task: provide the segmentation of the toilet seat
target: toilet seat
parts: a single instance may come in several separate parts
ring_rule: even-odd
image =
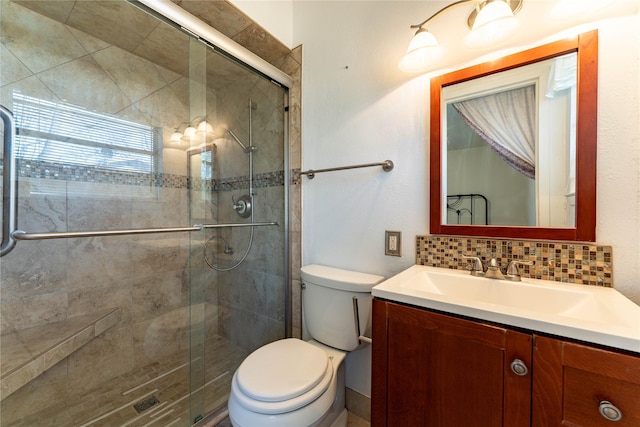
[[[333,365],[327,353],[318,347],[297,339],[284,339],[269,344],[260,348],[246,358],[234,375],[232,385],[236,397],[241,405],[252,411],[264,414],[280,414],[298,409],[314,401],[326,391],[333,377]]]

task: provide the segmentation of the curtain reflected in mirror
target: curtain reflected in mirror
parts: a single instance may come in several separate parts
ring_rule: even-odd
[[[576,222],[575,207],[576,98],[577,54],[572,53],[507,71],[442,88],[442,140],[447,145],[443,153],[442,215],[444,224],[557,227],[574,227]]]

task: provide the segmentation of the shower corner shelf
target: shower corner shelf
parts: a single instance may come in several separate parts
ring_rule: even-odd
[[[112,308],[81,316],[72,317],[64,321],[56,322],[30,328],[11,333],[3,334],[0,338],[1,342],[0,347],[0,401],[42,374],[59,362],[118,323],[121,316],[120,308]]]

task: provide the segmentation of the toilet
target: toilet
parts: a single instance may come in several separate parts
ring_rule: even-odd
[[[368,330],[371,308],[371,288],[385,279],[381,276],[345,270],[321,265],[309,265],[301,268],[303,310],[305,325],[312,339],[307,341],[292,338],[275,341],[256,350],[244,360],[233,376],[228,406],[231,423],[236,427],[345,427],[347,423],[347,412],[345,406],[345,374],[344,361],[347,353],[359,347],[360,343],[358,331],[364,333]],[[358,317],[356,325],[356,306]]]

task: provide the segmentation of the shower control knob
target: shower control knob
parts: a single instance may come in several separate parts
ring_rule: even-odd
[[[251,215],[252,207],[252,200],[251,196],[247,195],[243,195],[236,201],[232,196],[233,206],[234,209],[240,217],[245,218],[249,217]]]

